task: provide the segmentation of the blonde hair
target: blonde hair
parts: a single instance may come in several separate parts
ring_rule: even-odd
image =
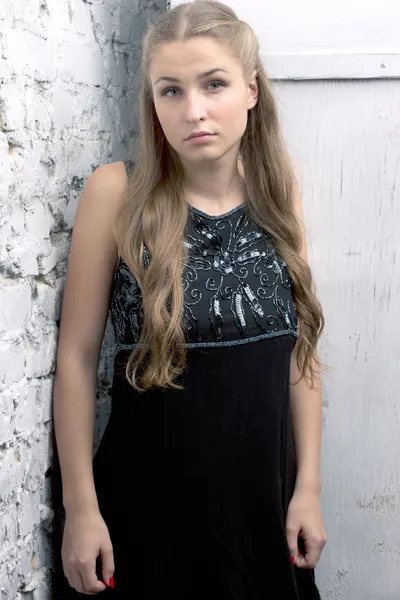
[[[184,192],[184,173],[177,154],[167,142],[156,115],[149,75],[149,67],[155,52],[166,42],[187,40],[199,36],[207,36],[227,46],[242,66],[244,75],[250,76],[256,69],[258,84],[258,102],[250,112],[240,147],[250,217],[269,235],[278,253],[286,261],[291,281],[299,323],[299,338],[297,342],[297,363],[302,376],[314,378],[316,365],[320,365],[315,351],[324,323],[321,307],[316,297],[310,267],[300,256],[301,242],[301,228],[294,211],[293,196],[296,182],[293,168],[281,135],[277,107],[271,85],[261,62],[258,40],[250,26],[239,19],[229,6],[214,0],[196,0],[190,3],[180,4],[151,25],[144,39],[140,70],[139,115],[140,136],[133,169],[130,174],[125,199],[116,217],[116,231],[119,250],[137,280],[143,299],[143,321],[138,346],[133,349],[126,366],[126,375],[130,384],[140,392],[152,387],[183,388],[176,381],[186,364],[185,330],[183,323],[183,306],[184,296],[181,277],[185,256],[184,240],[188,207]],[[150,252],[151,260],[148,265],[144,264],[144,250]]]

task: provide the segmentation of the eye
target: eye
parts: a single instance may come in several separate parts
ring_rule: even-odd
[[[167,96],[172,97],[176,96],[178,94],[174,94],[170,95],[169,92],[172,91],[176,91],[180,89],[176,87],[169,87],[164,90],[161,95],[163,96]],[[217,84],[218,88],[213,88],[214,91],[218,90],[220,86],[225,88],[225,84],[221,81],[215,80],[208,83],[207,87]]]
[[[215,81],[210,82],[209,85],[217,84],[219,86],[225,87],[225,84],[223,82],[215,80]],[[216,89],[218,89],[217,87]]]
[[[161,95],[163,96],[167,96],[169,91],[173,90],[177,90],[179,88],[167,88],[167,89],[163,91]]]

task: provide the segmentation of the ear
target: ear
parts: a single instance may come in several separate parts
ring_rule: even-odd
[[[257,103],[258,97],[258,89],[257,70],[254,70],[251,76],[249,77],[247,85],[248,87],[247,102],[248,110],[252,109]]]

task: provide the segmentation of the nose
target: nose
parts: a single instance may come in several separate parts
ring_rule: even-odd
[[[194,92],[188,92],[186,96],[185,108],[184,109],[185,113],[185,117],[188,122],[197,122],[205,117],[205,104],[204,99],[198,92],[192,91]]]

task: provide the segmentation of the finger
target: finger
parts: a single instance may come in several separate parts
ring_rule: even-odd
[[[74,588],[77,592],[81,593],[85,593],[84,587],[83,583],[82,578],[78,570],[74,570],[72,573],[71,578],[72,580],[71,587]]]
[[[298,529],[294,527],[289,525],[286,530],[287,539],[289,548],[291,555],[294,559],[295,564],[297,562],[297,558],[299,554],[298,541],[298,533],[299,535]]]
[[[83,582],[84,589],[85,593],[98,593],[104,590],[107,586],[97,578],[95,566],[95,561],[91,561],[91,562],[81,566],[80,572]]]
[[[81,575],[79,574],[80,579],[82,588],[82,592],[83,594],[91,596],[92,595],[97,595],[97,592],[92,592],[85,590],[83,580]]]
[[[69,570],[65,569],[64,570],[64,576],[65,576],[67,580],[69,585],[72,587],[73,587],[73,579],[72,574]]]
[[[102,574],[103,580],[109,587],[114,587],[114,583],[112,579],[114,575],[114,569],[115,571],[113,549],[111,544],[100,549],[100,554],[102,566]]]
[[[298,567],[301,568],[310,569],[314,568],[317,564],[321,554],[321,550],[319,545],[314,544],[314,545],[306,547],[306,551],[305,554],[300,554],[298,558]]]

